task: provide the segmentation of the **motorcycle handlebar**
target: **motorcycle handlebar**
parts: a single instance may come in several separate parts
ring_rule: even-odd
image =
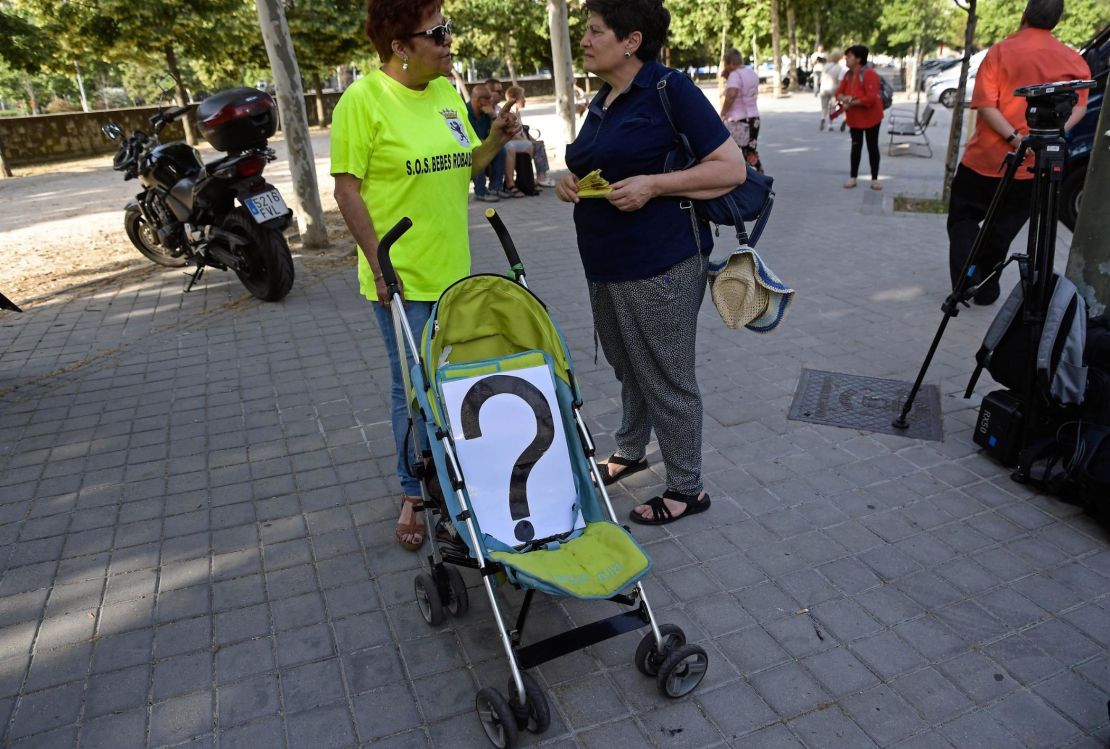
[[[377,253],[379,268],[385,281],[390,298],[399,292],[396,274],[389,256],[392,245],[413,226],[411,218],[403,217],[382,238],[379,243]]]
[[[178,107],[172,108],[166,111],[164,118],[167,123],[175,120],[187,113],[191,108],[187,106]]]

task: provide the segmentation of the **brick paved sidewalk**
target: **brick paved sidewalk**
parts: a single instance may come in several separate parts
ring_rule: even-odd
[[[503,686],[508,673],[480,590],[467,617],[431,631],[420,618],[411,593],[417,560],[392,540],[397,500],[385,399],[389,385],[385,352],[366,303],[356,293],[353,269],[299,263],[296,287],[282,305],[258,304],[224,273],[185,296],[177,272],[0,317],[0,741],[10,746],[485,747],[472,704],[478,685]],[[711,654],[709,677],[691,698],[669,703],[632,666],[635,633],[539,668],[554,715],[543,745],[564,747],[1101,747],[1107,743],[1110,681],[1110,549],[1107,534],[1070,506],[1031,493],[976,451],[969,437],[977,403],[959,397],[992,310],[968,309],[952,323],[928,379],[942,390],[945,439],[923,442],[787,421],[786,413],[802,367],[911,379],[937,325],[946,283],[944,217],[891,214],[888,205],[895,190],[925,195],[939,183],[940,159],[883,158],[884,192],[846,191],[847,136],[816,131],[816,101],[804,95],[766,103],[762,154],[780,198],[760,252],[799,294],[785,325],[769,337],[726,330],[707,303],[700,326],[700,382],[706,399],[705,466],[713,511],[664,528],[635,528],[656,564],[647,584],[661,621],[677,623]],[[603,359],[594,364],[590,316],[568,208],[549,195],[498,204],[523,254],[533,285],[569,338],[592,426],[605,449],[619,417],[616,383]],[[544,632],[609,613],[609,605],[544,601],[535,620]],[[475,270],[500,270],[504,264],[476,205],[471,209]],[[659,461],[613,494],[620,512],[660,489]]]

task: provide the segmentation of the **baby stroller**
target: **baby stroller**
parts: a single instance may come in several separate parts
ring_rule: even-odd
[[[704,648],[688,643],[680,627],[657,623],[640,583],[652,562],[617,520],[595,461],[593,441],[579,411],[582,402],[565,342],[542,302],[529,291],[520,258],[500,218],[491,208],[486,213],[509,259],[512,277],[473,274],[449,287],[436,303],[418,344],[402,310],[403,298],[389,256],[390,249],[413,224],[405,217],[381,239],[377,255],[391,303],[394,328],[404,372],[410,419],[409,457],[422,485],[422,508],[431,549],[428,571],[415,576],[415,596],[423,617],[431,626],[441,624],[447,614],[460,618],[468,609],[468,593],[458,567],[478,570],[511,672],[507,696],[488,685],[477,691],[476,709],[486,735],[498,747],[514,747],[521,729],[543,734],[551,718],[542,687],[526,670],[569,653],[646,626],[650,628],[635,651],[635,665],[644,674],[655,678],[663,694],[675,698],[689,694],[703,679],[709,662]],[[608,600],[629,608],[620,613],[525,645],[524,628],[535,591],[557,596]],[[508,629],[493,588],[507,583],[525,591],[514,629]]]

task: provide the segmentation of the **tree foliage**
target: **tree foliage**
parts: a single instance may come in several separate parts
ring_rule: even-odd
[[[37,27],[4,3],[0,3],[0,38],[3,42],[0,46],[0,61],[13,70],[36,74],[43,66],[43,62],[49,59],[53,51],[48,37]]]
[[[362,31],[366,3],[356,0],[286,0],[284,7],[299,66],[304,75],[312,74],[320,75],[335,65],[347,63],[351,57],[362,49],[366,41]]]

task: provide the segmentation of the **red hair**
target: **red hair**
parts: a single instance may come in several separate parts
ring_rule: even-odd
[[[365,27],[365,34],[374,46],[382,62],[387,63],[393,56],[392,41],[400,39],[407,39],[412,32],[417,31],[421,20],[431,10],[442,7],[442,0],[368,0]]]

